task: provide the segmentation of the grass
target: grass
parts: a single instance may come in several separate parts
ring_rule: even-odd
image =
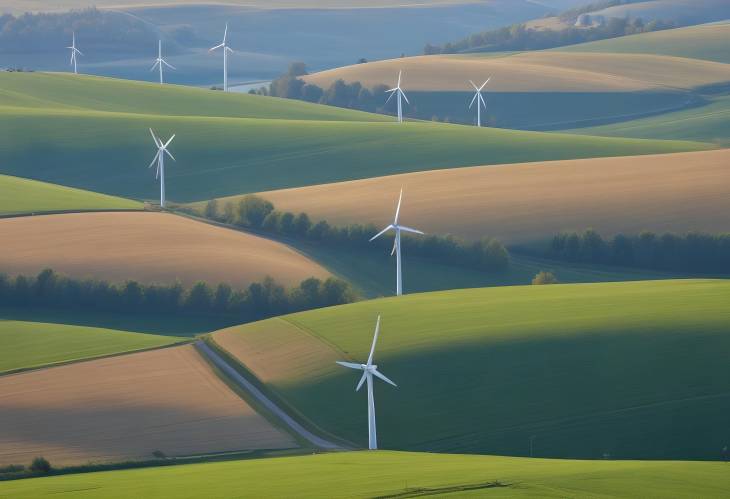
[[[713,142],[724,147],[730,146],[730,95],[725,95],[708,98],[708,104],[698,107],[664,114],[657,116],[627,121],[606,125],[572,130],[571,132],[589,135],[674,140],[696,140],[706,142]]]
[[[262,377],[267,386],[315,424],[341,437],[363,444],[366,440],[365,397],[354,391],[356,375],[334,364],[335,360],[361,361],[367,357],[376,316],[382,313],[383,325],[376,355],[377,365],[400,386],[376,385],[380,447],[400,450],[528,455],[532,438],[535,457],[651,459],[719,459],[721,449],[730,439],[725,416],[730,408],[730,380],[725,374],[727,357],[730,352],[730,280],[681,280],[667,281],[488,288],[409,295],[302,313],[227,330],[219,343],[230,352],[239,341],[239,358],[256,373],[246,355],[275,372]],[[293,339],[305,333],[321,340],[320,354],[277,356],[266,349],[271,328]]]
[[[64,494],[77,498],[105,497],[109,499],[150,496],[181,499],[205,496],[224,499],[240,497],[242,488],[252,497],[349,497],[353,498],[416,497],[452,493],[456,497],[539,497],[572,498],[585,497],[704,498],[723,497],[730,483],[724,463],[612,461],[584,461],[525,459],[504,457],[426,454],[379,451],[345,453],[199,464],[40,478],[0,483],[0,493],[20,499],[49,497]]]
[[[0,215],[27,213],[36,213],[66,210],[102,210],[143,209],[143,204],[139,202],[77,189],[19,178],[0,174],[0,189],[3,193],[0,203]]]
[[[33,320],[21,320],[7,319],[15,314],[4,310],[0,314],[0,342],[3,346],[0,356],[0,373],[92,358],[168,345],[181,341],[185,338],[166,335],[150,334],[143,329],[135,332],[123,331],[107,328],[86,326],[70,323],[43,322],[40,317]]]
[[[708,149],[714,146],[696,142],[617,139],[462,127],[443,124],[382,122],[383,117],[328,107],[254,96],[221,95],[208,91],[95,78],[37,74],[0,73],[0,86],[12,88],[15,105],[0,106],[0,123],[13,123],[8,132],[0,136],[0,163],[4,172],[108,193],[155,200],[159,190],[152,171],[145,169],[155,151],[147,127],[154,127],[164,136],[178,134],[170,149],[178,162],[167,162],[167,198],[178,201],[194,201],[235,194],[421,170],[472,165],[573,158],[642,154]],[[222,99],[216,106],[240,110],[241,117],[200,115],[202,109],[213,109],[212,99]],[[68,108],[58,107],[58,84],[69,89]],[[169,93],[168,107],[140,104],[158,99],[161,92]],[[277,113],[290,104],[300,106],[301,112],[293,112],[284,120]],[[273,109],[266,118],[263,110],[245,116],[243,108],[259,106]],[[104,111],[88,110],[97,100]],[[335,113],[338,117],[322,117],[322,113]]]
[[[727,41],[730,36],[730,23],[701,25],[621,37],[559,48],[553,50],[571,52],[642,53],[701,59],[725,63],[730,63],[730,53],[727,49]]]

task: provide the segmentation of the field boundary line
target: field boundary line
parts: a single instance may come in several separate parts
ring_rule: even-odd
[[[267,396],[252,382],[247,379],[236,369],[226,361],[226,359],[203,341],[199,340],[194,344],[200,353],[210,361],[227,376],[247,392],[291,430],[314,446],[326,450],[347,450],[344,446],[330,441],[316,435],[308,430],[288,414]]]

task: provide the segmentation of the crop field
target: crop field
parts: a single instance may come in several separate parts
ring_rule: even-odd
[[[535,457],[650,459],[719,459],[722,447],[730,437],[724,416],[730,408],[730,381],[725,374],[730,345],[729,281],[718,280],[676,280],[643,282],[489,288],[410,295],[312,311],[243,326],[214,334],[212,338],[239,355],[241,362],[265,379],[267,386],[309,420],[338,436],[363,444],[366,437],[365,396],[354,391],[357,376],[334,364],[334,360],[362,361],[367,357],[376,316],[382,313],[383,321],[375,361],[384,374],[399,384],[397,388],[378,383],[376,389],[379,442],[382,448],[439,452],[466,452],[529,456],[531,439]],[[289,348],[268,348],[285,343]],[[317,351],[315,339],[322,340]]]
[[[324,454],[320,455],[226,462],[62,476],[0,483],[0,493],[20,499],[55,497],[59,494],[70,493],[79,498],[104,497],[110,499],[154,496],[160,499],[190,499],[203,496],[224,499],[240,497],[242,483],[247,495],[258,497],[295,497],[315,498],[338,496],[357,498],[388,497],[416,497],[441,494],[457,497],[540,498],[628,497],[693,499],[723,497],[730,484],[725,463],[648,461],[576,461],[378,451]]]
[[[143,209],[143,204],[139,202],[72,188],[3,175],[0,175],[0,189],[3,193],[0,203],[0,215],[24,213],[37,213],[62,210],[123,210]]]
[[[622,5],[618,5],[595,11],[594,14],[601,15],[608,17],[633,18],[640,17],[646,21],[651,19],[670,20],[679,20],[684,24],[696,24],[730,19],[730,5],[723,0],[652,0],[650,1],[643,1]]]
[[[302,113],[292,113],[292,119],[280,119],[281,112],[291,101],[255,96],[219,96],[207,91],[148,84],[123,82],[102,78],[59,76],[63,88],[82,97],[67,99],[68,108],[61,108],[55,100],[55,80],[42,74],[0,73],[0,87],[11,86],[16,104],[0,106],[0,142],[0,171],[7,173],[111,194],[144,199],[158,199],[159,188],[152,170],[146,168],[155,152],[148,128],[153,127],[164,137],[177,134],[170,148],[177,161],[168,161],[166,174],[167,198],[174,201],[197,201],[227,195],[442,168],[533,161],[707,150],[715,145],[695,142],[602,138],[493,129],[478,129],[439,123],[406,123],[381,122],[385,117],[300,102]],[[248,117],[204,116],[208,98],[223,97],[218,107],[230,105],[230,110],[261,106]],[[158,91],[174,95],[156,107],[149,103],[150,114],[142,114],[146,103],[159,97]],[[105,111],[90,111],[88,99],[100,99]],[[350,119],[338,121],[317,112]],[[265,108],[270,105],[275,109],[264,119]],[[202,96],[201,104],[194,103],[196,95]],[[180,101],[180,111],[175,110],[175,101]],[[240,108],[232,103],[240,97]],[[153,87],[148,96],[142,90]]]
[[[160,213],[132,213],[85,213],[13,218],[0,220],[0,237],[4,246],[2,271],[9,274],[35,274],[45,268],[51,268],[59,273],[82,278],[90,277],[118,282],[133,280],[148,283],[172,283],[177,280],[187,286],[201,280],[213,285],[224,282],[241,288],[270,276],[281,284],[294,285],[309,277],[323,278],[330,275],[325,269],[285,245],[260,237],[214,226],[175,215]]]
[[[686,27],[615,38],[554,49],[563,52],[597,52],[620,53],[638,53],[662,55],[709,60],[724,63],[730,63],[730,53],[727,49],[727,41],[730,36],[730,23],[721,23]]]
[[[432,234],[452,234],[469,240],[487,236],[496,237],[505,243],[526,243],[544,240],[563,230],[582,230],[591,227],[608,236],[617,232],[636,233],[643,230],[684,232],[694,230],[712,232],[730,231],[730,226],[719,214],[730,210],[728,191],[730,150],[635,157],[605,158],[431,171],[260,193],[280,210],[308,213],[313,220],[326,219],[330,224],[369,223],[385,226],[392,218],[400,188],[404,187],[403,222]]]
[[[685,89],[730,81],[730,65],[702,60],[646,54],[626,54],[541,51],[512,54],[432,55],[380,61],[343,67],[310,75],[304,80],[326,87],[337,79],[360,82],[368,86],[383,84],[394,85],[399,70],[403,71],[403,89],[418,91],[471,91],[468,80],[482,81],[491,76],[488,92],[618,92],[647,91],[667,87]]]
[[[571,130],[572,133],[591,135],[660,139],[675,140],[700,140],[706,142],[713,142],[724,147],[730,147],[730,96],[719,96],[710,98],[707,105],[664,114],[652,117],[633,120],[612,124]]]
[[[14,375],[0,377],[3,410],[0,414],[0,465],[26,464],[40,454],[57,466],[116,461],[153,459],[153,452],[159,451],[170,457],[245,450],[293,448],[297,445],[289,435],[272,426],[226,385],[199,355],[192,344],[96,360]]]
[[[49,365],[168,345],[185,339],[180,337],[152,334],[142,331],[135,332],[88,326],[37,321],[36,322],[8,319],[13,316],[6,311],[0,311],[0,343],[3,347],[0,351],[0,373]]]

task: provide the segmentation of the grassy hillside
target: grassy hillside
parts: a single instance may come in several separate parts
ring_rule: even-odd
[[[36,213],[61,210],[108,210],[131,209],[143,209],[143,204],[139,202],[77,189],[14,177],[4,175],[0,175],[0,189],[3,193],[0,203],[0,215],[22,213]]]
[[[730,23],[721,23],[686,27],[615,38],[554,49],[559,51],[578,52],[635,53],[652,54],[701,59],[725,63],[730,63],[730,53],[727,49],[727,41],[730,37]]]
[[[24,320],[13,320],[13,314],[6,311],[0,311],[0,343],[3,347],[0,353],[0,373],[13,370],[37,367],[51,364],[97,357],[112,354],[166,345],[181,341],[180,337],[149,334],[143,328],[136,332],[124,331],[106,328],[85,326],[71,323],[58,323]]]
[[[62,492],[76,498],[104,497],[114,499],[134,496],[184,499],[204,496],[224,499],[240,497],[240,484],[244,482],[246,493],[256,497],[410,497],[450,493],[455,496],[474,497],[478,496],[519,498],[532,497],[633,497],[658,498],[670,496],[676,498],[721,497],[729,485],[726,466],[721,463],[616,461],[577,461],[509,458],[505,457],[425,454],[378,451],[240,461],[73,475],[0,483],[0,492],[20,499],[50,497]],[[485,488],[487,484],[499,481],[505,487]]]
[[[91,277],[116,282],[131,280],[148,283],[173,283],[177,281],[188,287],[201,280],[214,286],[223,282],[241,288],[270,276],[283,285],[296,285],[310,277],[327,278],[330,274],[324,268],[287,246],[264,238],[218,227],[170,214],[145,212],[141,213],[92,213],[52,215],[37,217],[23,217],[0,220],[0,238],[4,240],[4,255],[0,270],[4,273],[34,275],[45,268],[51,268],[60,273],[81,278]]]
[[[673,140],[698,140],[708,142],[713,142],[725,147],[730,146],[730,96],[710,97],[707,105],[647,118],[633,120],[612,124],[571,130],[572,132],[591,135],[660,139]]]
[[[367,357],[376,316],[382,313],[383,325],[375,360],[384,373],[400,385],[396,388],[379,383],[376,390],[380,447],[391,449],[528,455],[530,438],[534,441],[534,456],[586,458],[717,459],[730,434],[724,419],[730,406],[730,380],[725,374],[730,345],[730,314],[726,306],[730,293],[729,281],[681,280],[673,281],[490,288],[433,293],[370,301],[283,317],[218,332],[212,338],[243,361],[260,379],[301,413],[325,429],[362,444],[366,441],[365,396],[353,390],[358,377],[333,362],[337,360],[361,361]],[[310,338],[303,349],[270,350],[272,342],[294,344],[303,334]]]
[[[633,3],[615,6],[592,12],[592,14],[602,15],[606,17],[631,18],[641,18],[647,22],[654,19],[674,22],[684,25],[697,24],[730,19],[730,5],[724,0],[646,0]]]
[[[156,199],[159,187],[148,165],[155,152],[147,127],[154,127],[165,137],[177,134],[170,148],[178,162],[167,162],[167,193],[169,200],[192,201],[227,195],[413,171],[481,164],[697,150],[712,147],[701,143],[644,141],[530,133],[506,130],[478,129],[431,123],[408,123],[400,126],[392,122],[334,121],[316,113],[332,113],[352,119],[382,120],[383,117],[301,103],[303,111],[292,119],[249,117],[236,118],[200,116],[201,108],[209,109],[207,101],[196,105],[194,96],[219,97],[227,104],[241,98],[241,108],[254,104],[281,110],[282,100],[250,96],[222,96],[206,91],[95,78],[62,76],[58,78],[75,88],[76,95],[117,95],[112,101],[101,100],[106,112],[88,110],[91,105],[85,97],[66,101],[72,108],[60,108],[56,102],[47,103],[49,96],[56,95],[54,79],[42,74],[0,73],[0,87],[14,86],[18,104],[0,106],[0,126],[8,132],[0,134],[0,171],[7,173],[125,196]],[[144,114],[134,102],[148,86],[156,92],[169,92],[182,111],[194,114],[181,117],[175,109],[150,107],[152,114]],[[305,119],[310,111],[315,119]],[[119,111],[107,110],[118,105]]]
[[[696,89],[711,85],[724,85],[730,82],[730,65],[696,59],[647,54],[579,53],[579,44],[574,52],[544,51],[509,54],[482,54],[426,56],[387,60],[338,68],[310,75],[305,80],[327,87],[338,78],[371,86],[381,83],[392,85],[399,71],[403,71],[403,83],[412,103],[405,108],[408,115],[429,119],[434,115],[442,120],[472,124],[476,121],[475,109],[468,109],[473,93],[469,80],[482,82],[491,76],[491,80],[485,90],[487,106],[482,122],[494,126],[535,130],[572,128],[605,122],[620,121],[639,116],[679,109],[700,101],[694,93]]]
[[[603,234],[637,233],[643,230],[682,232],[693,231],[722,232],[730,230],[730,224],[716,214],[730,211],[730,201],[728,196],[730,149],[693,153],[636,157],[607,158],[422,172],[261,193],[280,210],[308,213],[313,220],[324,219],[335,225],[362,223],[386,224],[392,219],[400,187],[405,188],[401,220],[430,234],[452,234],[469,240],[487,236],[496,237],[508,244],[545,241],[561,230],[583,230],[591,226]]]

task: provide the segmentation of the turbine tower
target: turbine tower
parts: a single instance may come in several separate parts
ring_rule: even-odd
[[[165,152],[171,159],[175,160],[172,154],[167,150],[168,145],[171,143],[175,136],[174,133],[164,145],[162,140],[157,137],[151,128],[150,132],[155,143],[158,149],[156,154],[149,166],[150,169],[157,162],[157,167],[156,178],[160,178],[160,204],[161,208],[165,208],[165,181],[164,158]]]
[[[71,53],[70,65],[73,65],[74,70],[74,74],[77,74],[77,54],[83,56],[82,52],[76,48],[75,41],[75,32],[72,32],[72,45],[65,48],[70,49]]]
[[[369,356],[366,364],[360,364],[338,361],[336,363],[344,367],[363,371],[362,377],[356,387],[356,391],[359,391],[365,381],[367,383],[368,411],[368,448],[371,450],[377,450],[377,438],[373,386],[373,375],[392,385],[397,386],[394,382],[378,371],[378,366],[372,363],[380,326],[380,316],[378,316],[375,329],[374,336]]]
[[[402,199],[403,190],[401,187],[400,195],[393,223],[387,226],[387,227],[370,239],[371,242],[391,229],[395,231],[395,236],[393,249],[391,252],[391,257],[395,252],[396,258],[396,295],[398,296],[402,295],[402,279],[401,256],[401,232],[408,232],[418,234],[424,234],[424,232],[399,224],[399,215]]]
[[[486,86],[486,84],[490,81],[491,77],[490,77],[479,87],[476,86],[473,81],[469,80],[476,92],[469,106],[469,110],[476,101],[477,107],[477,127],[481,127],[481,105],[486,109],[486,104],[481,94],[482,89]]]
[[[223,74],[224,79],[223,86],[223,91],[226,92],[228,88],[227,78],[227,56],[228,52],[234,52],[227,44],[227,37],[228,23],[226,23],[223,40],[221,44],[215,46],[209,49],[209,53],[219,48],[223,48],[223,67],[224,65]]]
[[[161,40],[159,40],[158,47],[158,57],[155,62],[150,71],[152,71],[157,67],[159,67],[159,72],[160,84],[163,84],[163,65],[168,67],[171,69],[175,70],[176,68],[165,61],[162,56]]]
[[[405,94],[401,88],[401,81],[402,71],[399,71],[397,86],[393,88],[386,91],[386,92],[391,94],[386,101],[386,105],[395,94],[397,97],[397,119],[398,123],[403,123],[402,110],[402,100],[400,99],[405,99],[406,103],[410,104]]]

